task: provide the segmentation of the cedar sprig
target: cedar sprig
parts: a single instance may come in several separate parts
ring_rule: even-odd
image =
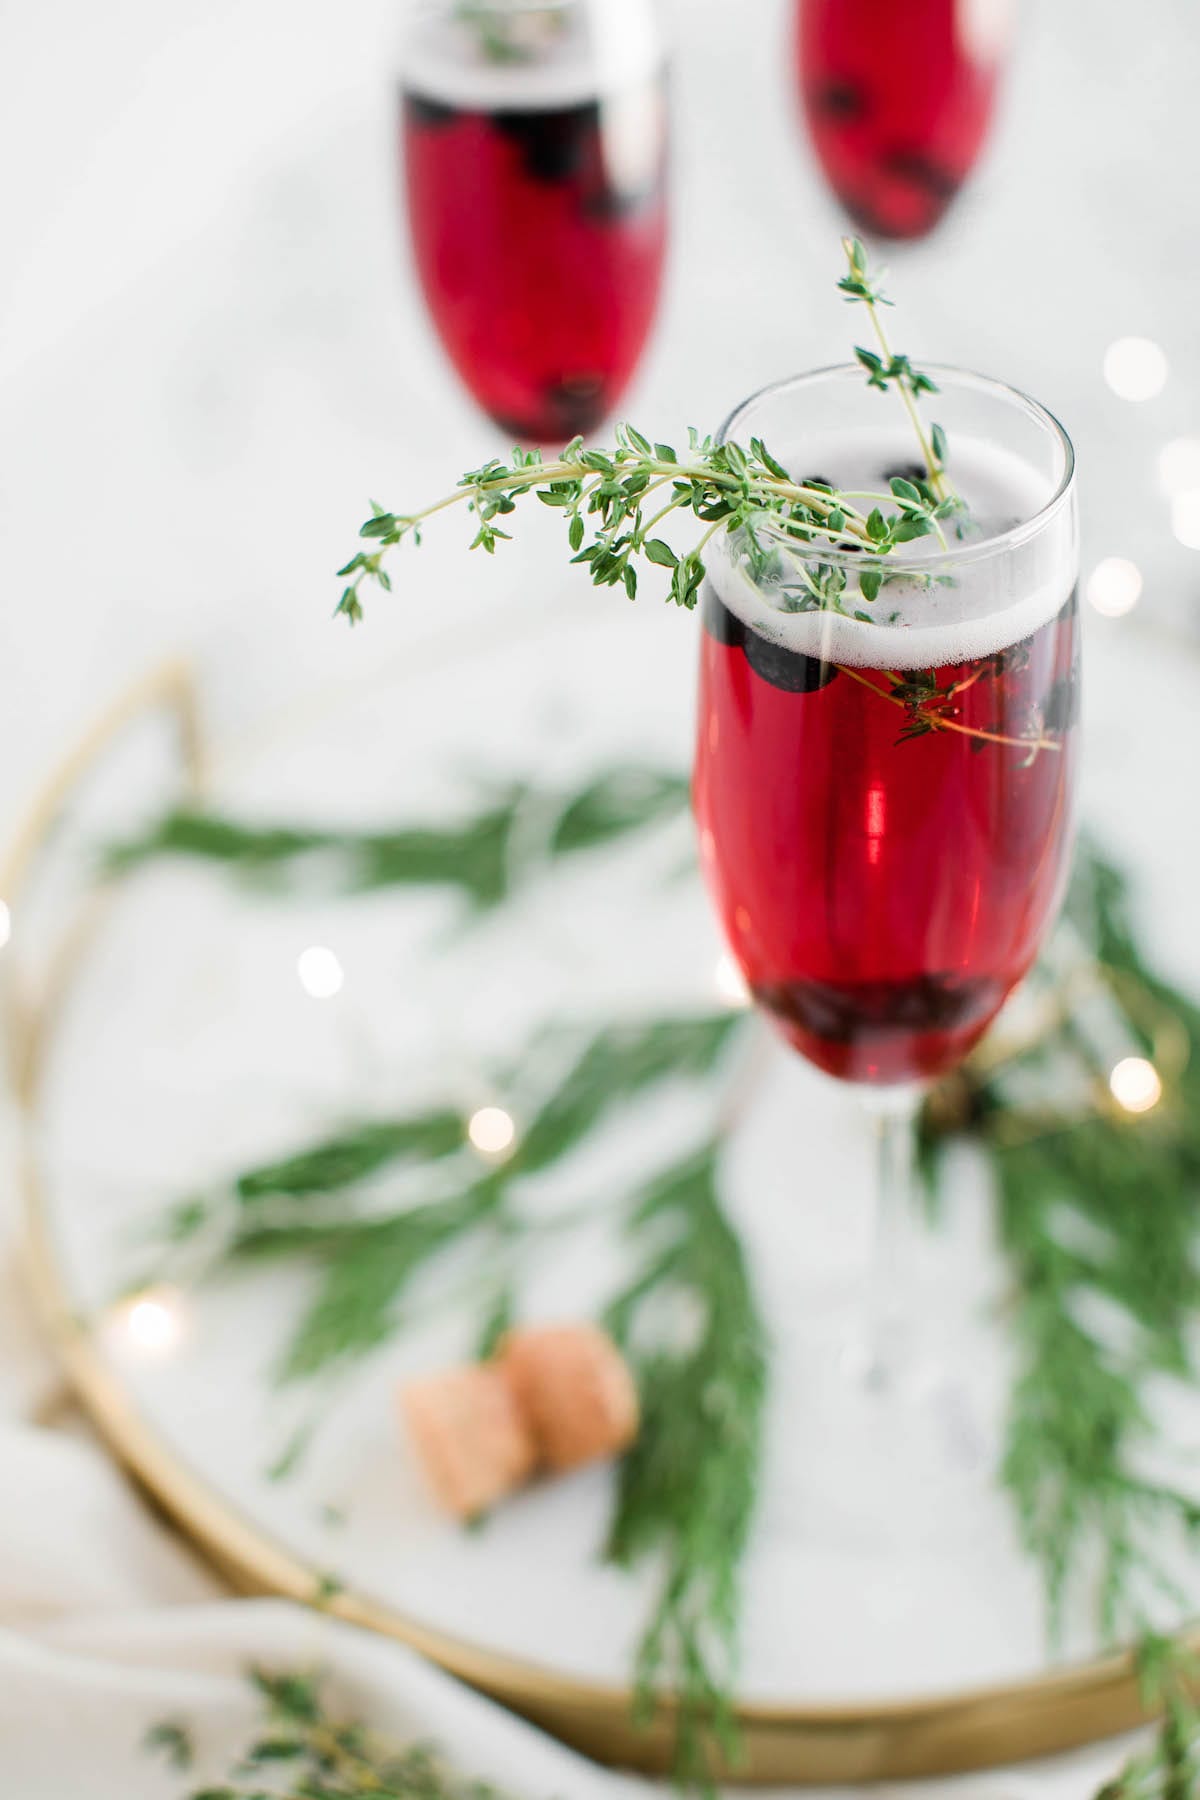
[[[639,1703],[647,1717],[662,1693],[671,1694],[676,1708],[676,1779],[685,1787],[711,1793],[714,1750],[734,1764],[738,1748],[732,1705],[737,1670],[742,1561],[750,1534],[760,1482],[767,1380],[767,1336],[741,1242],[719,1201],[716,1145],[708,1144],[656,1178],[634,1204],[629,1230],[643,1248],[642,1264],[608,1310],[607,1323],[635,1367],[643,1413],[640,1436],[621,1465],[616,1506],[606,1553],[622,1566],[657,1556],[662,1568],[657,1604],[639,1644],[636,1668]],[[683,1342],[662,1338],[663,1311],[689,1320]]]
[[[457,820],[363,831],[325,825],[237,820],[215,811],[179,807],[152,821],[138,836],[109,847],[103,858],[107,873],[127,873],[160,856],[221,865],[248,883],[274,893],[303,888],[306,874],[319,861],[323,888],[351,894],[390,887],[438,887],[458,892],[476,921],[502,904],[551,861],[599,848],[678,816],[688,804],[688,782],[674,772],[633,765],[616,765],[571,785],[521,780],[483,790],[475,807]],[[529,836],[528,821],[545,826]]]
[[[1134,1652],[1144,1704],[1162,1715],[1149,1745],[1129,1758],[1116,1777],[1102,1786],[1094,1800],[1193,1800],[1200,1791],[1200,1709],[1196,1706],[1200,1687],[1200,1660],[1178,1640],[1148,1631]]]
[[[494,1277],[506,1270],[521,1243],[547,1227],[540,1216],[525,1218],[519,1184],[564,1161],[614,1113],[671,1080],[711,1080],[744,1024],[741,1014],[726,1013],[653,1018],[562,1035],[556,1075],[537,1097],[520,1092],[519,1071],[498,1083],[522,1126],[518,1142],[505,1161],[485,1168],[467,1142],[466,1118],[442,1100],[396,1116],[359,1119],[276,1158],[244,1169],[205,1192],[188,1196],[168,1209],[161,1223],[162,1253],[148,1279],[193,1280],[247,1262],[296,1261],[314,1266],[318,1281],[276,1364],[284,1382],[306,1381],[351,1367],[401,1329],[415,1281],[453,1249],[469,1246],[491,1275],[485,1290],[481,1336],[489,1336],[501,1300]],[[279,1475],[291,1472],[310,1435],[307,1426],[274,1466]],[[405,1179],[388,1206],[387,1183]],[[544,1060],[553,1046],[543,1041],[538,1055]],[[428,1197],[411,1204],[413,1186]]]
[[[977,1138],[989,1157],[997,1187],[1000,1243],[1012,1276],[1007,1321],[1017,1357],[1001,1468],[1024,1545],[1042,1570],[1052,1634],[1057,1635],[1069,1600],[1088,1596],[1103,1639],[1125,1642],[1140,1633],[1155,1599],[1183,1607],[1170,1570],[1172,1546],[1200,1542],[1200,1503],[1188,1487],[1146,1470],[1156,1436],[1146,1391],[1156,1379],[1195,1379],[1189,1331],[1200,1299],[1196,1246],[1200,1225],[1200,1007],[1151,968],[1131,920],[1127,882],[1112,862],[1087,843],[1081,847],[1067,909],[1069,930],[1091,957],[1089,977],[1132,1051],[1157,1060],[1167,1091],[1155,1110],[1137,1117],[1116,1108],[1106,1087],[1112,1052],[1107,1036],[1093,1044],[1080,1009],[1065,1004],[1051,1028],[1004,1062],[970,1065],[933,1096],[921,1123],[926,1166],[935,1169],[945,1137],[961,1130]],[[1130,1328],[1114,1338],[1094,1322],[1116,1308]]]

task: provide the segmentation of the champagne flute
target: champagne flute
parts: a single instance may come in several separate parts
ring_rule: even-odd
[[[790,557],[753,559],[735,535],[713,543],[702,601],[704,623],[694,790],[703,868],[733,955],[759,1008],[804,1058],[860,1091],[878,1136],[878,1217],[874,1315],[858,1358],[875,1385],[889,1385],[910,1332],[893,1260],[909,1197],[914,1114],[926,1087],[965,1057],[1034,960],[1062,898],[1071,843],[1078,683],[1077,538],[1072,445],[1053,416],[1017,391],[974,374],[933,369],[955,477],[971,525],[903,545],[867,610],[854,602],[876,584],[863,551],[822,544],[811,555],[845,581],[836,611],[815,604]],[[849,494],[887,493],[891,478],[926,479],[901,416],[849,366],[801,376],[763,390],[731,415],[722,440],[763,439],[796,479],[829,483]]]
[[[419,281],[442,344],[462,380],[486,412],[511,437],[534,444],[558,443],[594,429],[611,413],[630,381],[651,331],[661,287],[667,234],[665,54],[652,0],[417,0],[408,18],[400,96],[401,152],[408,223]]]
[[[920,238],[936,226],[973,168],[987,137],[1010,33],[1012,0],[912,0],[900,7],[891,0],[794,0],[794,60],[803,113],[825,176],[850,217],[866,232],[892,239]]]

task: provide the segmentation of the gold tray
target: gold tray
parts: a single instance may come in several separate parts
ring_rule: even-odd
[[[2,996],[11,1078],[25,1122],[22,1163],[29,1275],[41,1311],[70,1383],[108,1445],[151,1497],[239,1591],[314,1602],[315,1569],[274,1542],[186,1466],[152,1429],[101,1354],[91,1331],[75,1316],[49,1228],[37,1132],[43,1073],[62,1004],[86,959],[107,895],[94,890],[72,909],[33,984],[19,966],[20,930],[4,959]],[[739,1707],[744,1759],[728,1774],[741,1783],[854,1782],[947,1774],[1060,1752],[1133,1727],[1146,1719],[1129,1654],[1121,1653],[1046,1671],[1032,1679],[874,1704]],[[506,1657],[429,1628],[349,1589],[319,1602],[333,1616],[398,1639],[578,1750],[602,1762],[660,1774],[669,1768],[673,1724],[671,1703],[664,1701],[647,1727],[633,1727],[628,1689],[561,1676],[548,1654],[544,1664]],[[195,790],[204,766],[194,688],[188,669],[173,663],[140,682],[88,730],[38,794],[0,872],[0,889],[20,923],[56,822],[81,781],[99,766],[136,722],[157,711],[175,721],[186,782]],[[1200,1650],[1200,1630],[1189,1639]]]

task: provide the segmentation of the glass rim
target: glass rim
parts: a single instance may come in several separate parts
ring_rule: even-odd
[[[1033,515],[982,541],[941,546],[933,539],[927,552],[904,556],[904,567],[909,570],[920,570],[930,566],[981,561],[1015,550],[1037,537],[1058,517],[1073,497],[1076,468],[1075,450],[1069,435],[1055,415],[1024,391],[998,379],[950,364],[925,362],[921,365],[938,381],[988,394],[1015,404],[1058,445],[1062,458],[1062,473],[1053,493]],[[715,442],[727,443],[737,424],[759,401],[835,377],[857,375],[865,385],[865,374],[857,362],[830,364],[767,383],[738,403],[720,426]],[[844,563],[849,567],[863,567],[864,551],[842,550],[832,545],[814,545],[822,562]]]

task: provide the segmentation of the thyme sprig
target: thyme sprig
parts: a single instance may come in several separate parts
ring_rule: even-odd
[[[939,505],[908,480],[893,477],[890,494],[862,495],[876,503],[867,514],[830,486],[795,480],[755,436],[747,449],[689,430],[687,453],[681,456],[670,444],[653,444],[630,424],[616,426],[614,449],[587,448],[578,436],[554,460],[544,462],[541,450],[514,448],[509,462],[497,458],[461,477],[455,492],[416,513],[399,514],[376,505],[359,534],[380,544],[376,551],[359,550],[337,573],[349,580],[334,611],[356,624],[363,616],[361,584],[372,580],[390,591],[392,579],[383,564],[384,552],[409,537],[419,545],[424,522],[447,508],[463,503],[478,523],[471,547],[490,553],[511,535],[501,524],[529,494],[564,514],[573,562],[587,565],[595,586],[623,586],[630,599],[637,596],[639,559],[670,571],[669,599],[682,608],[694,608],[705,572],[704,549],[719,531],[734,532],[789,556],[799,570],[806,568],[802,552],[815,544],[846,545],[882,558],[909,540],[933,533],[944,543]],[[675,511],[693,515],[707,527],[694,548],[680,555],[657,531]]]
[[[343,1718],[329,1711],[322,1698],[319,1677],[310,1671],[253,1669],[248,1676],[260,1700],[261,1717],[254,1736],[220,1783],[193,1790],[189,1800],[502,1800],[499,1791],[476,1779],[461,1778],[429,1745],[398,1746],[357,1720]],[[196,1759],[191,1734],[175,1721],[152,1727],[143,1742],[148,1750],[165,1752],[174,1767],[187,1766]]]
[[[477,1779],[462,1779],[433,1747],[424,1744],[401,1747],[360,1721],[331,1713],[322,1696],[320,1674],[307,1670],[254,1669],[248,1675],[261,1707],[256,1729],[219,1784],[193,1789],[187,1800],[503,1800],[500,1791]],[[1200,1666],[1172,1640],[1150,1633],[1137,1648],[1137,1665],[1147,1705],[1161,1710],[1163,1716],[1150,1743],[1129,1758],[1118,1774],[1096,1791],[1095,1800],[1192,1800],[1200,1787],[1200,1715],[1194,1698]],[[197,1758],[194,1737],[187,1725],[173,1719],[149,1727],[142,1746],[177,1770],[192,1768]]]
[[[531,61],[563,31],[568,15],[565,5],[556,5],[550,0],[538,10],[510,9],[500,0],[456,0],[455,17],[475,35],[484,59],[495,63],[510,64]]]
[[[967,678],[939,685],[935,670],[882,671],[882,680],[873,678],[874,672],[837,664],[840,675],[857,683],[903,711],[904,719],[896,741],[901,744],[937,732],[948,732],[982,743],[1023,750],[1026,767],[1043,751],[1062,753],[1062,733],[1051,730],[1038,712],[1031,712],[1019,735],[965,724],[954,715],[959,695],[978,680],[997,673],[997,669],[984,667]]]
[[[869,276],[861,243],[845,239],[851,272],[839,285],[849,298],[864,300],[884,346],[886,359],[858,350],[872,386],[884,388],[895,381],[913,421],[928,477],[892,477],[887,493],[846,494],[819,480],[796,480],[757,436],[746,447],[689,431],[686,453],[648,438],[630,424],[616,426],[614,449],[588,448],[579,436],[548,462],[539,450],[515,448],[508,462],[497,458],[462,476],[454,492],[417,512],[394,512],[375,504],[359,535],[379,547],[359,550],[337,573],[346,583],[334,612],[356,624],[363,616],[363,583],[392,587],[384,554],[407,538],[419,544],[424,522],[452,506],[464,504],[478,526],[470,546],[491,554],[509,535],[502,524],[529,494],[564,514],[573,561],[587,566],[595,586],[623,586],[630,599],[637,595],[640,563],[670,570],[669,598],[679,607],[694,608],[706,568],[705,549],[717,534],[731,534],[758,574],[771,555],[794,570],[799,606],[841,611],[845,578],[831,580],[829,565],[813,559],[813,546],[856,551],[868,558],[859,576],[859,590],[868,604],[876,598],[885,575],[879,564],[906,542],[932,534],[946,547],[942,522],[962,509],[945,476],[945,436],[936,425],[926,434],[915,400],[934,388],[929,379],[887,348],[876,310],[885,300]],[[658,532],[674,513],[689,514],[706,527],[694,547],[680,555]],[[865,512],[855,501],[873,502]]]
[[[933,423],[927,431],[920,409],[920,395],[938,393],[937,386],[928,375],[914,367],[909,357],[892,350],[878,309],[894,304],[882,291],[881,277],[871,275],[862,241],[852,236],[841,240],[850,269],[837,285],[850,303],[861,303],[865,307],[879,346],[879,353],[856,345],[855,356],[867,373],[868,385],[885,392],[894,381],[909,417],[927,473],[928,487],[944,509],[939,516],[947,517],[961,506],[946,472],[947,442],[942,426]]]

